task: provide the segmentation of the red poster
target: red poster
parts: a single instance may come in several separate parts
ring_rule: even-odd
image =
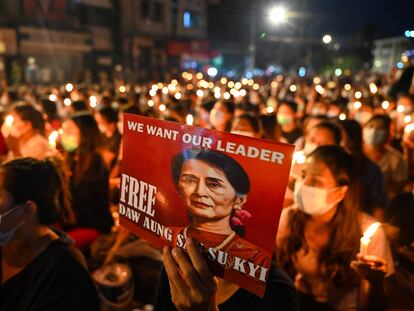
[[[185,248],[185,237],[190,237],[198,241],[203,247],[203,253],[213,273],[242,287],[260,296],[263,296],[271,260],[283,201],[289,174],[294,146],[262,140],[134,115],[125,114],[123,154],[119,213],[121,225],[160,248],[167,245]]]

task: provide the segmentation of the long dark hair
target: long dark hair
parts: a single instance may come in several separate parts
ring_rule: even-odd
[[[336,213],[330,224],[331,231],[329,240],[327,244],[320,252],[318,257],[319,267],[321,273],[326,281],[333,284],[338,287],[351,287],[356,285],[358,279],[355,273],[349,265],[358,252],[359,246],[359,240],[362,234],[358,214],[360,202],[360,196],[355,161],[343,148],[335,146],[324,146],[317,149],[308,156],[316,162],[322,162],[327,166],[336,180],[338,186],[347,186],[348,190],[344,200],[340,203]],[[298,209],[294,209],[290,211],[288,224],[289,228],[289,236],[281,243],[281,247],[277,251],[277,259],[280,266],[294,279],[297,272],[294,261],[297,252],[302,248],[308,253],[309,247],[304,237],[304,231],[305,225],[310,216]]]
[[[182,167],[185,161],[193,159],[202,161],[220,170],[226,177],[238,195],[247,195],[250,191],[250,183],[249,176],[243,168],[237,161],[223,153],[206,149],[192,148],[194,149],[188,149],[178,154],[173,158],[171,167],[173,180],[176,187],[178,189],[179,178],[180,178]],[[243,237],[245,234],[245,230],[244,226],[237,226],[230,221],[230,225],[236,233]],[[232,211],[232,217],[235,211]]]
[[[44,137],[45,131],[45,121],[43,118],[42,113],[37,110],[32,106],[28,104],[24,103],[17,103],[19,104],[15,104],[12,108],[13,111],[18,114],[23,121],[27,121],[31,123],[33,129],[39,132],[39,134],[43,135]]]
[[[59,159],[50,157],[43,160],[37,160],[33,158],[21,158],[5,163],[0,166],[0,172],[2,173],[4,189],[10,193],[13,197],[16,205],[31,201],[35,202],[38,206],[37,213],[38,219],[41,224],[48,225],[57,223],[68,224],[74,223],[74,214],[71,208],[71,198],[69,188],[68,181],[63,169],[63,164]]]
[[[81,113],[73,114],[70,118],[76,125],[79,129],[81,134],[80,138],[80,142],[79,146],[75,152],[77,157],[77,163],[75,169],[75,183],[78,183],[85,175],[85,174],[92,164],[92,159],[100,152],[103,145],[102,141],[102,137],[97,124],[93,116],[85,111]]]

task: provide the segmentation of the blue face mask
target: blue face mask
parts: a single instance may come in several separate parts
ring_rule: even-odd
[[[3,247],[8,244],[11,239],[18,228],[22,223],[23,222],[19,222],[13,229],[6,231],[0,232],[0,247]],[[0,225],[2,220],[5,216],[6,216],[10,214],[16,210],[20,207],[22,207],[22,205],[19,205],[2,214],[0,214]]]

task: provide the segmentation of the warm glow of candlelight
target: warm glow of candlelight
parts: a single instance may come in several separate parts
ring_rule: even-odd
[[[297,151],[299,152],[295,152],[293,156],[293,162],[296,163],[301,164],[305,163],[306,159],[306,157],[303,151]]]
[[[50,134],[48,138],[49,144],[51,147],[56,148],[56,142],[59,135],[59,132],[55,130],[56,131],[54,131]]]
[[[364,233],[360,240],[360,254],[364,256],[367,255],[368,255],[368,246],[371,241],[372,236],[373,236],[381,224],[382,223],[376,222],[367,228]]]
[[[14,121],[14,117],[12,115],[8,115],[5,119],[5,122],[6,126],[10,127],[10,125],[11,127]]]
[[[188,114],[186,117],[186,124],[189,125],[193,125],[194,118],[193,117],[191,114]]]

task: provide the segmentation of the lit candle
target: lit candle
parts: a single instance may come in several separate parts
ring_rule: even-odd
[[[293,162],[296,163],[301,164],[305,163],[306,159],[306,157],[303,151],[297,151],[299,152],[295,152],[293,156]]]
[[[193,125],[194,118],[193,117],[191,114],[188,114],[186,117],[186,124],[189,125]]]
[[[360,240],[360,254],[364,256],[368,255],[368,247],[371,241],[372,236],[374,235],[380,225],[381,225],[378,221],[367,228]]]
[[[54,131],[50,134],[48,138],[49,144],[51,147],[56,148],[56,142],[59,135],[59,132],[55,130],[56,131]]]
[[[14,117],[12,115],[8,115],[5,119],[5,123],[7,127],[11,127],[14,121]]]

